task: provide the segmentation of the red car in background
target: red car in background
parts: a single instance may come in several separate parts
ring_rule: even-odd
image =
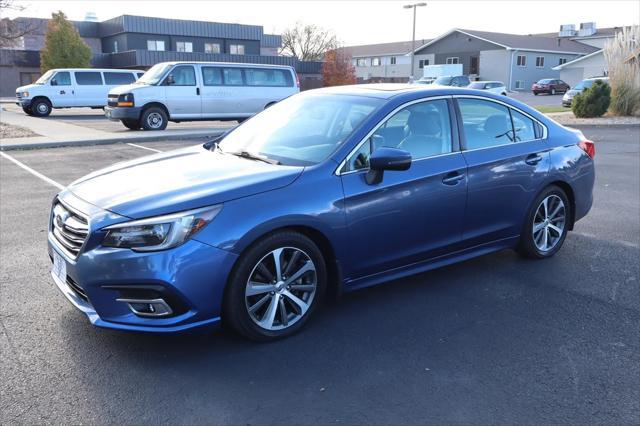
[[[537,95],[541,93],[545,93],[549,94],[554,95],[558,93],[565,93],[571,88],[568,84],[563,81],[559,79],[543,79],[533,84],[531,89],[534,95]]]

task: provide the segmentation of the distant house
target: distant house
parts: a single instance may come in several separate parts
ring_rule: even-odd
[[[353,62],[356,72],[356,76],[359,83],[378,82],[407,82],[410,76],[411,66],[411,60],[410,53],[412,50],[412,41],[405,41],[388,43],[351,46],[341,48],[352,57]],[[415,46],[419,46],[425,44],[428,40],[421,39],[415,41]]]
[[[424,64],[463,64],[463,73],[474,79],[503,81],[509,90],[529,90],[532,84],[542,78],[559,78],[561,73],[553,68],[597,51],[598,47],[583,43],[557,33],[555,37],[547,35],[521,35],[462,29],[454,29],[426,43],[415,50],[415,76],[423,75],[420,69]]]
[[[583,56],[574,60],[555,67],[553,69],[560,72],[560,78],[571,86],[573,86],[582,80],[588,78],[606,76],[608,73],[608,69],[602,49],[587,55]]]

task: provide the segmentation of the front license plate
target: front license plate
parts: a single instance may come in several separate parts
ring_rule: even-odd
[[[63,257],[54,250],[53,251],[53,261],[52,272],[62,283],[66,283],[67,274],[66,269],[66,262]]]
[[[112,111],[108,110],[105,112],[106,118],[110,119],[111,117],[111,112]]]

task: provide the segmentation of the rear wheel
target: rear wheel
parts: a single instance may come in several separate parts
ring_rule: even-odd
[[[520,239],[518,250],[524,256],[538,259],[550,257],[559,251],[563,244],[567,234],[571,214],[569,201],[563,190],[556,186],[550,186],[537,197],[527,217]]]
[[[307,237],[296,232],[286,231],[271,235],[257,242],[242,255],[233,271],[225,297],[223,316],[224,321],[240,334],[253,340],[264,341],[287,337],[302,328],[324,297],[327,277],[324,259],[318,247]]]
[[[163,130],[167,127],[168,119],[166,112],[162,108],[158,107],[151,107],[144,110],[141,119],[141,127],[145,130]]]
[[[128,119],[123,119],[125,120],[121,120],[122,124],[126,127],[131,130],[140,130],[141,126],[138,120]]]
[[[538,94],[538,92],[533,92],[533,93],[536,97]]]
[[[30,107],[34,116],[40,117],[44,117],[49,116],[52,110],[51,103],[46,99],[41,98],[33,101]]]

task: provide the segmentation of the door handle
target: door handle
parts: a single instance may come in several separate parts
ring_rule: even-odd
[[[198,88],[200,87],[196,88],[196,94],[199,95],[200,95],[200,88]]]
[[[525,159],[525,163],[529,165],[536,165],[543,159],[542,155],[538,154],[531,154]]]
[[[457,172],[453,172],[448,174],[442,179],[442,183],[446,185],[451,185],[449,186],[457,185],[460,181],[464,179],[465,175]]]

